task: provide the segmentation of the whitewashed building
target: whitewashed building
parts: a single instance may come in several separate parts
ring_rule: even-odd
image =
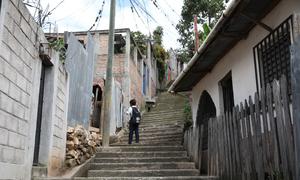
[[[168,92],[176,92],[191,91],[192,101],[191,102],[194,126],[201,124],[207,124],[209,118],[217,116],[227,111],[231,111],[233,106],[238,104],[246,99],[268,83],[284,74],[288,77],[288,82],[290,82],[290,62],[291,58],[290,47],[295,37],[299,35],[299,30],[300,0],[251,0],[247,1],[237,0],[231,0],[228,5],[222,16],[205,41],[198,50],[190,61],[187,66],[170,87]],[[203,152],[208,146],[203,145]]]

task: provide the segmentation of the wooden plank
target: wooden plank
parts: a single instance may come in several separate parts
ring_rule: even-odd
[[[236,157],[236,164],[237,168],[236,179],[241,179],[242,177],[242,171],[241,154],[241,138],[242,140],[241,132],[240,119],[240,115],[239,106],[236,106],[234,109],[234,113],[235,115],[233,120],[234,126],[235,139]]]
[[[232,163],[231,158],[232,154],[231,153],[230,138],[229,122],[229,114],[227,111],[225,114],[225,122],[226,138],[226,145],[227,149],[228,165],[229,165],[228,168],[229,166],[228,171],[228,178],[231,179],[232,179]]]
[[[272,92],[270,84],[267,84],[266,92],[267,98],[268,115],[269,119],[270,127],[270,136],[269,143],[270,141],[269,147],[271,159],[270,159],[272,162],[272,177],[274,174],[274,172],[277,173],[279,172],[279,155],[277,139],[276,126],[274,115],[273,106],[273,99]]]
[[[296,179],[295,165],[294,146],[293,130],[290,112],[289,103],[289,98],[288,94],[287,87],[288,86],[286,77],[283,75],[280,80],[280,93],[281,91],[283,114],[284,128],[286,136],[287,139],[285,140],[287,143],[288,169],[293,179]]]
[[[254,144],[254,139],[252,135],[252,124],[251,117],[253,117],[254,116],[250,114],[251,112],[250,110],[252,109],[253,112],[253,104],[251,104],[249,107],[246,99],[245,101],[245,108],[247,113],[246,118],[247,136],[248,142],[248,159],[250,174],[250,178],[253,179],[257,179],[255,174],[256,174],[255,164],[254,155],[254,148],[253,150]],[[250,96],[249,99],[252,99]],[[252,100],[250,101],[252,102]]]
[[[255,119],[254,126],[255,132],[254,130],[256,141],[256,157],[258,157],[254,160],[256,160],[256,169],[258,180],[264,180],[264,176],[263,159],[263,152],[262,137],[262,133],[261,118],[260,113],[261,115],[260,107],[260,103],[258,93],[255,93]]]
[[[264,171],[269,179],[271,179],[272,169],[272,161],[269,148],[270,144],[269,140],[270,138],[270,134],[267,116],[267,111],[266,92],[265,88],[261,88],[260,92],[261,108],[262,116],[263,132],[264,130],[262,137],[263,156],[263,163]]]
[[[246,152],[247,148],[246,143],[246,135],[245,118],[245,110],[243,104],[244,103],[240,103],[240,112],[241,116],[240,123],[242,132],[241,147],[241,160],[243,177],[242,178],[243,180],[247,180],[247,156]]]
[[[207,162],[208,175],[211,175],[211,164],[212,152],[211,152],[213,148],[212,147],[211,140],[212,142],[212,122],[210,118],[208,121],[208,145],[207,154],[207,158],[208,164]]]
[[[202,151],[203,137],[203,125],[201,125],[200,128],[199,143],[199,147],[198,150],[199,148],[198,154],[199,152],[198,158],[199,156],[199,162],[198,167],[199,165],[199,172],[201,170],[202,164]]]
[[[221,118],[219,117],[217,118],[217,122],[218,126],[217,124],[218,138],[218,175],[220,178],[223,172],[223,168],[222,163],[224,162],[223,159],[223,149],[224,149],[222,145],[222,138],[221,123]]]
[[[224,155],[224,164],[225,162],[224,167],[225,167],[224,170],[224,177],[227,178],[228,178],[230,168],[229,167],[229,161],[228,152],[227,139],[227,135],[226,122],[225,124],[226,120],[226,116],[224,114],[222,117],[222,125],[223,135],[223,139]]]
[[[282,107],[280,93],[280,89],[279,82],[276,80],[274,80],[272,84],[273,92],[273,96],[275,104],[276,117],[277,129],[279,144],[279,149],[281,161],[281,169],[283,173],[283,178],[286,179],[290,179],[289,177],[287,161],[287,154],[286,147],[287,145],[285,141],[286,137],[285,136],[284,129],[284,125],[282,113]]]
[[[230,112],[228,114],[228,121],[229,137],[230,152],[231,158],[231,168],[232,166],[231,173],[231,179],[234,179],[236,171],[235,154],[234,138],[233,123],[233,114],[234,113]]]
[[[199,159],[198,154],[198,150],[199,144],[198,146],[199,142],[199,125],[196,125],[195,128],[194,132],[195,134],[194,145],[195,143],[194,148],[194,161],[196,165],[196,168],[200,168],[198,166],[198,159],[199,161],[198,157]]]

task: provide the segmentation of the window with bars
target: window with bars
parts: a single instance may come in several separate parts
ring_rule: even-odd
[[[290,79],[291,81],[290,72],[290,48],[292,35],[292,16],[290,16],[259,43],[253,48],[254,53],[254,57],[256,72],[257,82],[259,76],[260,83],[260,87],[266,87],[267,83],[271,83],[275,79],[279,79],[283,74],[287,76],[289,87],[290,92]]]

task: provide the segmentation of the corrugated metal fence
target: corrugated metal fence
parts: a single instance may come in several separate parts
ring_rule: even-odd
[[[65,65],[69,75],[70,81],[69,88],[70,92],[69,92],[68,115],[68,126],[74,126],[78,124],[82,125],[87,129],[89,125],[89,118],[91,107],[92,90],[95,55],[95,44],[93,39],[91,35],[88,35],[88,39],[87,44],[85,49],[83,46],[73,34],[71,33],[68,38],[68,48],[66,54],[66,58]]]

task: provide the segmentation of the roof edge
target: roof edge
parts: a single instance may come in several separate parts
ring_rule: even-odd
[[[188,63],[186,67],[179,75],[171,85],[167,92],[171,93],[175,91],[176,90],[174,90],[177,85],[182,79],[185,75],[195,63],[200,55],[202,54],[207,47],[213,40],[218,33],[224,23],[227,19],[236,9],[242,0],[232,0],[227,7],[220,18],[217,23],[209,34],[208,36],[197,51],[196,52],[192,58]]]

